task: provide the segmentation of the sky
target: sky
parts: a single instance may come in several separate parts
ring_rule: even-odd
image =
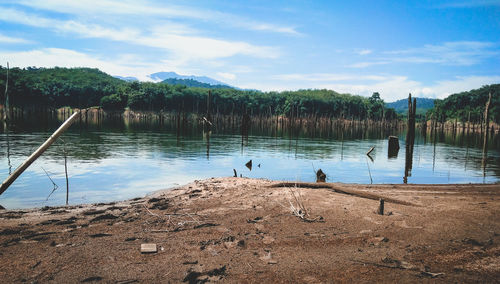
[[[396,1],[295,1],[221,0],[217,1],[89,0],[74,1],[62,0],[0,0],[0,65],[19,67],[93,67],[115,76],[131,76],[147,81],[149,73],[172,71],[184,75],[207,76],[237,87],[267,91],[307,89],[330,89],[338,92],[369,96],[374,92],[379,92],[382,98],[388,102],[407,97],[409,92],[418,97],[443,98],[454,93],[471,90],[487,84],[500,83],[500,0]]]

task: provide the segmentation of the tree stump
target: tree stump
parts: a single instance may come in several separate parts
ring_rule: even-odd
[[[378,209],[377,214],[382,215],[384,215],[384,199],[379,199],[379,203],[380,201]]]
[[[318,182],[326,182],[326,175],[320,168],[316,173],[317,180],[315,181]]]
[[[391,158],[397,158],[398,152],[400,148],[399,143],[398,137],[394,136],[389,136],[388,151],[388,157]]]
[[[394,136],[389,136],[389,149],[390,151],[394,149],[395,151],[396,149],[396,151],[400,149],[398,137]]]

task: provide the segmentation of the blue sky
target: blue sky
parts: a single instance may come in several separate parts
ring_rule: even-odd
[[[148,74],[161,71],[172,71],[185,75],[208,76],[238,87],[265,90],[292,90],[308,88],[326,88],[341,92],[367,96],[379,91],[384,100],[391,101],[406,97],[410,91],[415,96],[442,98],[452,93],[478,88],[485,84],[500,83],[500,1],[292,1],[155,1],[99,0],[79,1],[57,0],[1,0],[0,5],[0,64],[21,67],[34,66],[91,67],[98,68],[112,75],[131,76],[148,81]]]

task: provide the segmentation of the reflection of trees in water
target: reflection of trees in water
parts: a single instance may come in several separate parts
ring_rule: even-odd
[[[203,136],[203,125],[197,121],[195,117],[181,115],[182,123],[178,123],[175,116],[162,119],[129,119],[123,118],[105,119],[95,123],[90,119],[88,123],[78,121],[64,134],[69,158],[86,161],[96,161],[125,153],[131,156],[154,152],[167,157],[196,157],[201,153],[222,155],[241,151],[241,130],[237,118],[227,117],[214,123],[209,139]],[[385,128],[358,122],[343,123],[336,121],[320,123],[315,127],[304,121],[289,125],[284,125],[276,117],[264,123],[252,118],[248,130],[249,139],[245,146],[254,150],[290,152],[297,157],[309,159],[327,159],[336,158],[343,159],[345,154],[365,153],[368,149],[359,149],[358,140],[386,140],[390,134],[400,137],[406,137],[406,132],[397,128]],[[461,131],[455,132],[438,129],[435,134],[430,131],[424,134],[420,131],[415,131],[415,145],[428,145],[437,157],[456,167],[462,167],[466,170],[481,170],[481,156],[482,140],[480,135]],[[28,156],[32,150],[46,139],[48,135],[62,123],[55,119],[50,118],[43,120],[25,120],[15,122],[9,144],[15,145],[15,156]],[[490,151],[487,162],[490,175],[500,176],[499,137],[498,133],[487,138]],[[62,143],[57,142],[43,155],[55,160],[63,160]],[[412,173],[413,147],[408,149],[408,174]],[[16,133],[30,134],[30,138],[16,137]],[[2,145],[6,143],[4,135]],[[0,155],[7,154],[3,150]],[[448,147],[446,145],[459,147]]]

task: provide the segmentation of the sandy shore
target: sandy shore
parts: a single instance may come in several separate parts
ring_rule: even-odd
[[[500,185],[368,185],[324,184],[317,188],[317,184],[286,184],[272,181],[241,178],[220,178],[200,181],[178,188],[122,202],[16,211],[0,211],[0,282],[5,283],[152,283],[183,282],[198,283],[217,281],[236,283],[263,282],[267,283],[390,282],[500,282]],[[156,244],[157,253],[140,253],[143,243]],[[376,214],[380,197],[385,200],[384,215]]]

